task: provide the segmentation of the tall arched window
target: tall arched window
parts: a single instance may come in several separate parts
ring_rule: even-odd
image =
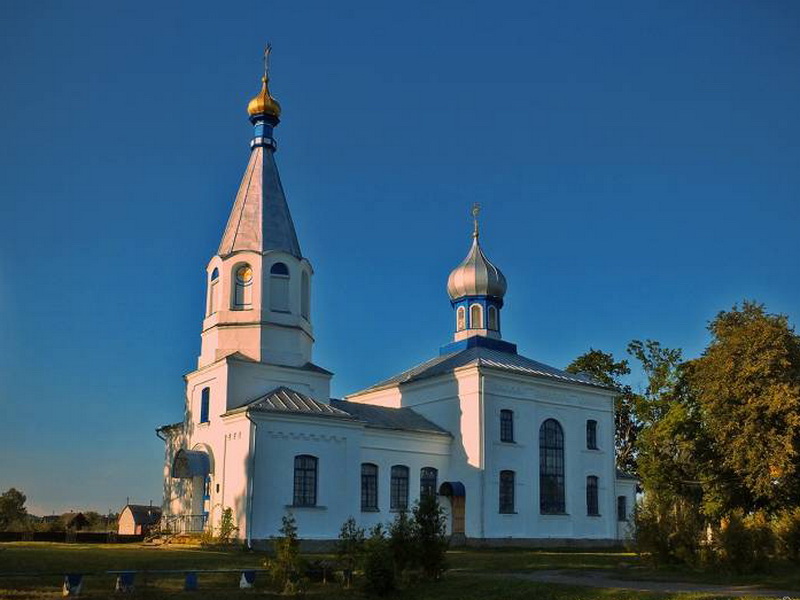
[[[456,313],[457,319],[457,331],[463,331],[466,327],[466,310],[464,306],[459,306]]]
[[[378,466],[371,463],[362,463],[361,468],[361,511],[378,511]]]
[[[548,419],[542,423],[539,432],[540,478],[540,511],[544,514],[557,514],[565,512],[564,450],[563,430],[560,424],[555,419]]]
[[[480,329],[484,328],[483,321],[483,313],[482,306],[478,304],[473,304],[470,308],[470,328],[475,329]]]
[[[205,423],[209,422],[210,394],[210,388],[206,387],[201,390],[200,408],[199,423]]]
[[[315,506],[317,501],[317,458],[310,455],[297,455],[294,460],[294,483],[293,506]]]
[[[208,315],[214,314],[217,310],[218,302],[217,296],[218,292],[219,274],[218,268],[214,268],[211,275],[208,290],[209,290],[208,305]]]
[[[396,465],[391,468],[390,495],[390,509],[395,510],[406,510],[408,507],[409,491],[409,470],[407,466],[400,465]]]
[[[586,481],[586,493],[587,515],[592,516],[599,516],[598,477],[594,476],[587,476]]]
[[[510,470],[504,470],[500,472],[499,487],[499,513],[515,513],[515,472]]]
[[[310,282],[308,273],[303,270],[301,278],[301,316],[307,320],[309,319],[310,313]]]
[[[487,313],[488,317],[488,329],[494,331],[499,331],[498,314],[498,309],[494,306],[489,306]]]
[[[431,467],[423,467],[420,472],[420,498],[427,496],[435,496],[437,492],[438,469]]]
[[[270,309],[274,311],[287,312],[290,310],[289,305],[289,283],[290,279],[288,267],[283,263],[279,262],[272,265],[270,272],[270,286],[269,290],[270,304]]]
[[[233,309],[248,309],[252,307],[252,294],[253,272],[249,264],[243,264],[236,267],[234,271],[234,282]]]

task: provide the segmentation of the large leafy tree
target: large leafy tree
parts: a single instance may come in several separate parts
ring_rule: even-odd
[[[22,527],[27,517],[27,512],[25,508],[26,495],[14,488],[11,488],[0,496],[0,531],[7,531],[15,527]]]
[[[594,349],[590,350],[572,361],[565,370],[572,373],[587,373],[606,386],[618,392],[615,401],[615,443],[617,467],[625,473],[636,474],[636,445],[639,429],[635,414],[636,410],[637,396],[628,385],[622,383],[621,378],[631,373],[627,360],[616,361],[613,354]]]
[[[713,339],[702,356],[687,365],[685,378],[696,401],[711,445],[718,460],[707,464],[708,492],[720,512],[734,508],[778,510],[785,507],[800,505],[800,338],[790,325],[786,316],[767,313],[761,304],[746,301],[741,307],[735,306],[729,311],[720,312],[708,327]]]

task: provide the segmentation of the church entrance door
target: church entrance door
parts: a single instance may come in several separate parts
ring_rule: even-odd
[[[451,527],[451,545],[461,545],[466,543],[465,528],[465,519],[466,499],[465,486],[460,482],[444,482],[440,487],[439,494],[444,497],[448,498],[450,505]]]

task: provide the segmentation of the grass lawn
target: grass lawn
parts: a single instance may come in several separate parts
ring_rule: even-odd
[[[780,563],[772,565],[768,572],[738,575],[718,570],[692,570],[685,567],[663,568],[652,568],[635,553],[619,551],[539,550],[501,549],[481,550],[451,550],[449,554],[450,569],[474,572],[507,572],[552,569],[574,569],[578,570],[595,569],[607,571],[609,577],[617,579],[648,581],[679,581],[725,585],[756,585],[767,588],[782,589],[797,589],[800,597],[800,568],[789,563]]]
[[[60,597],[61,574],[67,572],[99,573],[85,577],[83,598],[121,598],[113,592],[114,576],[98,574],[105,570],[216,569],[257,568],[263,566],[265,555],[260,553],[173,547],[156,548],[137,545],[97,545],[34,543],[17,542],[0,544],[0,573],[49,573],[43,576],[31,575],[0,576],[0,598],[14,600],[37,600]],[[398,600],[502,599],[587,600],[599,599],[642,600],[711,598],[707,595],[660,594],[536,583],[506,578],[487,576],[493,573],[539,569],[606,569],[613,575],[634,571],[639,565],[636,555],[617,552],[562,552],[527,550],[452,550],[449,555],[451,570],[440,583],[410,585],[392,596]],[[237,573],[199,576],[200,592],[188,593],[182,592],[183,580],[181,575],[137,577],[135,594],[124,597],[156,599],[166,598],[231,599],[272,596],[266,588],[266,575],[261,573],[255,590],[239,590]],[[343,590],[338,583],[310,585],[307,597],[319,600],[338,598],[362,599],[365,595],[357,590]]]

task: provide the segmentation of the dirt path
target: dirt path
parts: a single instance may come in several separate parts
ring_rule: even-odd
[[[800,590],[775,590],[760,588],[756,586],[732,586],[682,582],[658,581],[642,581],[615,579],[607,576],[603,571],[593,570],[572,571],[568,570],[542,570],[525,573],[510,573],[505,575],[538,582],[605,588],[625,589],[649,592],[678,593],[682,592],[691,593],[706,593],[725,596],[740,597],[773,597],[800,600]]]

